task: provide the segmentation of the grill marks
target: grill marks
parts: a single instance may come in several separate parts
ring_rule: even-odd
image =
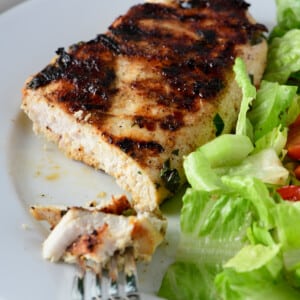
[[[211,99],[217,96],[224,86],[224,74],[232,65],[236,55],[235,46],[239,44],[244,44],[265,30],[263,26],[250,24],[246,16],[246,9],[249,5],[242,1],[225,1],[214,1],[197,1],[181,2],[181,7],[189,7],[183,9],[156,4],[147,3],[143,5],[136,6],[129,11],[127,15],[122,18],[122,22],[117,22],[110,27],[110,31],[121,46],[121,54],[132,57],[141,57],[157,65],[157,73],[172,89],[172,93],[168,94],[162,89],[157,100],[157,104],[169,106],[175,103],[181,103],[180,108],[191,111],[200,107],[190,102],[198,102],[200,98]],[[142,89],[146,97],[147,89]],[[185,104],[188,98],[189,105]]]
[[[70,52],[66,52],[63,48],[59,48],[56,52],[58,56],[54,64],[49,65],[38,74],[28,83],[28,87],[34,89],[45,86],[51,82],[60,80],[64,82],[58,93],[58,101],[64,103],[67,108],[70,112],[75,112],[79,110],[87,111],[96,110],[103,112],[108,111],[111,104],[110,99],[116,92],[114,85],[115,76],[114,65],[114,59],[112,53],[106,50],[104,46],[100,45],[82,43],[71,47]]]
[[[88,122],[100,128],[112,113],[111,108],[118,99],[119,88],[117,74],[117,60],[124,58],[129,60],[143,62],[155,76],[156,78],[138,79],[131,83],[131,89],[135,91],[141,99],[150,99],[156,106],[167,112],[159,119],[149,111],[143,110],[138,114],[131,115],[134,125],[153,132],[157,127],[170,133],[175,132],[185,125],[184,113],[196,113],[200,110],[199,100],[213,101],[225,86],[225,75],[232,66],[236,55],[235,50],[236,45],[244,44],[257,39],[266,28],[259,24],[250,24],[246,16],[247,3],[241,0],[191,0],[189,1],[178,1],[177,5],[171,6],[149,3],[132,7],[127,14],[116,20],[110,27],[108,33],[98,35],[95,39],[73,45],[66,51],[62,48],[58,48],[56,62],[49,65],[33,78],[28,84],[28,88],[35,89],[46,86],[52,82],[62,82],[62,87],[56,94],[57,100],[67,111],[74,113],[81,111],[86,115],[91,115]],[[165,148],[156,141],[136,140],[129,137],[120,137],[105,133],[106,139],[126,153],[143,161],[143,157],[146,152],[155,155],[163,152]]]
[[[118,137],[114,136],[109,133],[104,132],[102,135],[107,141],[108,143],[113,144],[117,146],[124,152],[142,164],[145,164],[145,157],[153,157],[158,155],[165,151],[164,150],[163,146],[158,143],[154,141],[146,141],[128,137]]]

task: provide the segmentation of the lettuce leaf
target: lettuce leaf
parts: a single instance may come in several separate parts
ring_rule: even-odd
[[[212,263],[221,263],[232,257],[243,245],[247,235],[247,230],[251,223],[251,217],[257,215],[255,206],[251,204],[251,201],[229,191],[220,193],[203,191],[188,189],[183,198],[183,205],[180,222],[182,234],[177,255],[177,258],[184,261],[187,257],[189,261],[197,261],[201,260]],[[251,205],[252,213],[248,213]]]
[[[197,263],[185,261],[186,262],[177,261],[169,267],[163,279],[158,295],[164,299],[177,300],[196,300],[200,299],[209,300],[209,299],[213,300],[218,299],[214,285],[214,279],[217,273],[221,270],[221,266],[211,264],[203,263]]]
[[[282,224],[279,205],[292,205],[291,203],[281,202],[277,203],[270,195],[268,188],[259,180],[251,177],[225,176],[223,182],[225,189],[221,191],[205,191],[188,188],[183,198],[183,206],[181,214],[181,236],[175,263],[171,265],[164,277],[158,295],[167,299],[226,299],[263,299],[263,295],[269,299],[299,299],[300,293],[292,287],[285,276],[288,272],[295,283],[299,269],[297,264],[291,266],[292,271],[285,267],[286,264],[282,258],[282,249],[288,253],[293,250],[297,249],[299,242],[299,233],[290,231],[291,224],[296,222],[292,216],[289,223],[284,215],[283,219],[290,224]],[[300,211],[296,211],[294,216],[300,218]],[[277,233],[279,224],[282,230]],[[298,256],[295,262],[299,262]],[[262,293],[260,289],[265,289]],[[283,246],[285,243],[288,247]]]
[[[240,88],[242,89],[243,97],[241,104],[240,110],[236,127],[236,135],[242,135],[249,136],[250,139],[252,139],[252,126],[250,122],[247,117],[247,113],[250,106],[252,102],[256,96],[256,89],[252,84],[249,76],[246,70],[246,66],[244,62],[241,58],[237,58],[233,67],[235,74],[235,78]]]
[[[249,156],[243,160],[240,164],[227,169],[222,171],[228,175],[251,176],[260,179],[262,182],[277,185],[282,185],[287,184],[289,173],[287,169],[283,167],[281,160],[278,157],[273,147],[268,149],[264,149],[256,153]]]
[[[256,140],[255,144],[255,148],[253,152],[254,153],[256,153],[265,149],[271,148],[275,151],[278,156],[279,157],[283,157],[285,154],[285,150],[284,150],[287,140],[288,131],[287,127],[282,127],[284,126],[280,125],[275,128],[274,128],[269,132],[257,140]]]
[[[300,292],[291,286],[283,275],[282,270],[282,265],[280,257],[280,250],[278,246],[268,247],[260,245],[244,247],[235,258],[228,262],[223,271],[216,276],[215,282],[218,295],[220,299],[227,300],[235,299],[236,300],[263,300],[267,299],[286,300],[295,300],[300,298]]]
[[[300,2],[297,0],[276,0],[277,10],[277,24],[273,29],[271,33],[271,39],[275,37],[282,37],[287,31],[292,30],[290,29],[300,28]]]
[[[188,181],[194,189],[202,189],[207,191],[218,190],[224,187],[221,180],[216,172],[216,169],[228,167],[241,163],[254,148],[249,138],[245,136],[239,136],[231,134],[225,134],[216,138],[211,142],[204,145],[196,151],[184,158],[184,167],[186,176]]]
[[[272,227],[272,219],[268,211],[270,205],[264,202],[266,190],[262,189],[257,185],[257,193],[253,193],[249,196],[247,193],[241,194],[235,191],[231,191],[231,186],[238,186],[241,191],[247,186],[256,185],[253,180],[249,178],[242,183],[236,180],[232,181],[229,177],[227,181],[228,189],[219,193],[214,191],[212,192],[188,188],[183,198],[183,206],[181,214],[181,236],[175,264],[171,265],[164,277],[161,287],[159,291],[159,296],[169,299],[175,300],[184,299],[216,299],[216,288],[214,282],[216,275],[222,271],[222,265],[228,260],[236,255],[244,245],[248,243],[248,229],[253,221],[259,219],[261,215],[266,222]]]
[[[253,125],[254,129],[254,137],[255,141],[267,134],[280,125],[285,128],[288,124],[288,112],[290,107],[293,102],[297,92],[297,87],[293,86],[281,85],[277,83],[271,82],[263,81],[259,90],[251,111],[248,114],[249,119]]]
[[[295,286],[300,287],[300,224],[299,220],[300,210],[300,202],[281,202],[276,206],[275,215],[275,219],[277,223],[277,236],[280,243],[282,247],[282,252],[284,265],[288,273],[290,279]]]
[[[300,71],[300,54],[299,50],[300,46],[300,29],[294,29],[289,31],[281,37],[274,38],[271,42],[269,46],[268,57],[268,62],[264,77],[265,80],[276,82],[283,84],[287,83],[290,76],[294,73]]]

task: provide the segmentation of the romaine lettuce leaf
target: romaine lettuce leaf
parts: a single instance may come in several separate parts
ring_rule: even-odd
[[[228,134],[224,134],[207,143],[203,145],[200,149],[209,161],[212,168],[217,168],[229,166],[238,165],[242,161],[252,152],[254,148],[252,143],[250,139],[246,136],[242,135]]]
[[[235,193],[229,191],[220,193],[201,191],[192,189],[188,189],[183,198],[183,205],[180,222],[182,234],[178,249],[177,258],[182,261],[186,260],[198,262],[199,261],[208,262],[213,264],[217,263],[221,263],[232,257],[243,246],[247,236],[247,230],[252,221],[252,217],[257,215],[256,208],[252,205],[251,201]]]
[[[271,264],[273,268],[269,268],[271,274],[270,275],[276,278],[280,272],[282,267],[282,263],[280,259],[275,259],[278,255],[280,251],[280,247],[277,245],[270,246],[266,246],[259,244],[254,245],[247,245],[242,248],[234,257],[224,264],[224,268],[233,268],[237,273],[249,272],[263,267],[268,265],[273,259],[277,260]]]
[[[282,157],[286,154],[284,149],[287,141],[288,130],[287,127],[283,127],[282,125],[279,125],[271,131],[266,134],[260,138],[255,142],[255,148],[253,152],[254,153],[256,153],[265,149],[271,148],[275,151],[278,156],[278,157]]]
[[[284,201],[276,206],[275,215],[275,220],[277,224],[277,236],[282,248],[284,265],[290,279],[294,285],[300,287],[300,224],[299,220],[300,210],[300,202],[288,202]]]
[[[260,179],[265,183],[276,184],[286,184],[289,173],[283,166],[274,149],[272,148],[266,149],[256,153],[249,155],[254,148],[248,137],[240,135],[227,135],[223,135],[204,145],[184,158],[184,170],[188,181],[194,189],[209,191],[226,190],[223,180],[223,175],[238,176],[249,176]]]
[[[197,300],[201,299],[206,300],[213,300],[218,299],[214,285],[214,279],[217,273],[221,270],[221,266],[210,264],[200,263],[193,263],[185,261],[186,262],[177,261],[170,266],[167,271],[163,279],[161,287],[157,295],[165,299],[176,300]]]
[[[272,82],[263,81],[259,90],[257,94],[257,97],[254,102],[251,110],[248,114],[249,119],[253,125],[254,129],[254,135],[255,141],[267,134],[280,125],[282,125],[282,127],[286,127],[288,122],[288,112],[290,107],[293,102],[297,92],[297,87],[293,86],[280,85],[280,84]]]
[[[239,193],[229,191],[215,192],[211,192],[189,188],[186,192],[183,198],[183,206],[181,216],[181,235],[180,242],[175,263],[170,267],[165,275],[159,292],[159,296],[174,300],[181,299],[217,299],[216,295],[214,281],[215,277],[222,269],[222,265],[242,249],[242,248],[248,241],[248,229],[254,219],[257,219],[259,215],[265,215],[268,211],[264,204],[265,191],[258,190],[259,195],[252,193],[251,197],[245,198]],[[234,185],[240,185],[241,189],[249,184],[249,179],[243,183],[231,183]],[[256,201],[262,201],[261,205],[257,204]],[[268,216],[263,217],[268,220]]]
[[[200,150],[199,150],[188,155],[184,160],[184,167],[186,176],[188,181],[193,188],[197,190],[204,189],[202,190],[209,191],[218,190],[222,187],[222,183],[220,179],[214,171],[212,170],[211,165],[204,153]]]
[[[277,247],[251,246],[243,249],[239,255],[240,256],[230,263],[231,267],[224,268],[223,272],[219,273],[216,277],[215,283],[219,299],[226,300],[263,300],[267,299],[286,300],[293,300],[300,299],[300,292],[288,284],[281,270],[282,265],[280,258],[280,254]],[[249,270],[245,268],[244,272],[241,272],[239,264],[242,258],[248,262]],[[250,252],[257,252],[257,247],[259,247],[259,251],[266,252],[260,254],[259,260],[260,264],[256,264],[257,257]],[[261,267],[254,269],[250,266],[252,262],[255,266],[260,265]]]
[[[227,175],[222,178],[225,185],[244,199],[246,199],[250,201],[252,205],[252,213],[255,217],[252,221],[257,223],[261,226],[268,230],[274,227],[273,213],[274,205],[274,201],[272,197],[270,197],[268,189],[265,184],[261,181],[253,177],[247,176],[229,176]]]
[[[287,169],[283,167],[282,163],[278,156],[273,148],[269,148],[256,153],[251,155],[246,158],[239,164],[222,171],[228,175],[235,176],[237,175],[242,176],[249,176],[257,178],[266,183],[278,185],[282,185],[287,184],[289,173]]]
[[[183,198],[183,206],[181,214],[181,236],[175,263],[170,267],[165,275],[159,292],[159,296],[174,300],[181,299],[203,299],[207,300],[224,299],[262,299],[263,295],[269,299],[298,299],[300,293],[290,286],[285,275],[288,271],[291,282],[297,282],[299,273],[298,256],[293,265],[291,250],[298,249],[299,240],[298,236],[300,231],[292,232],[292,226],[300,216],[300,206],[292,213],[287,214],[281,211],[279,205],[294,205],[280,200],[278,204],[270,195],[268,188],[259,180],[252,177],[227,175],[222,177],[223,184],[226,188],[221,191],[205,191],[188,188]],[[284,255],[288,255],[290,270],[286,267],[286,263],[282,258],[282,248]],[[285,225],[280,218],[281,212],[284,216],[283,220],[289,224]],[[279,226],[286,229],[277,232]],[[258,293],[259,289],[264,289],[263,293]],[[286,242],[295,239],[294,243]]]
[[[294,29],[289,31],[283,36],[279,38],[274,38],[271,42],[269,46],[268,57],[268,62],[264,77],[264,79],[270,81],[277,82],[281,84],[285,84],[293,73],[300,71],[300,54],[299,50],[300,46],[300,29]]]
[[[256,96],[256,89],[252,84],[248,72],[247,74],[246,66],[244,62],[241,58],[237,58],[233,67],[235,74],[235,78],[240,88],[242,89],[243,97],[241,104],[240,110],[236,127],[236,135],[243,135],[248,136],[251,140],[253,135],[252,131],[252,127],[247,117],[247,113],[252,102]]]
[[[300,2],[297,0],[276,0],[277,10],[277,24],[273,29],[271,33],[271,39],[275,37],[279,37],[283,36],[286,32],[292,29],[299,28],[300,28]]]
[[[232,135],[228,134],[225,134],[218,137],[212,141],[204,145],[194,152],[184,158],[184,167],[186,176],[188,181],[194,189],[202,189],[207,191],[218,190],[223,187],[221,180],[214,169],[229,167],[237,164],[247,157],[249,153],[253,150],[253,146],[249,138],[245,136]]]

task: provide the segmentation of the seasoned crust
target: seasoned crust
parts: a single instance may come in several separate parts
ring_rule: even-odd
[[[155,210],[164,198],[173,193],[185,181],[182,166],[182,157],[200,145],[215,137],[216,131],[213,120],[218,113],[225,124],[223,133],[231,131],[235,124],[240,105],[241,93],[234,79],[232,68],[235,57],[240,56],[245,60],[249,73],[253,75],[255,84],[259,84],[265,66],[266,56],[266,43],[261,37],[265,27],[255,23],[247,12],[247,4],[243,1],[234,0],[228,1],[212,0],[210,1],[165,1],[158,3],[146,3],[132,7],[127,13],[116,20],[105,34],[101,34],[89,42],[75,44],[67,51],[59,48],[56,59],[39,73],[28,80],[23,92],[22,108],[34,122],[34,129],[56,143],[70,157],[101,169],[115,177],[120,185],[131,192],[137,208],[143,210]]]

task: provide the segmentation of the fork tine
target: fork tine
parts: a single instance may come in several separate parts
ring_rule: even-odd
[[[131,300],[140,300],[140,298],[138,290],[138,285],[137,272],[134,258],[132,249],[131,249],[126,252],[125,257],[125,266],[124,270],[125,274],[125,289],[126,297]]]
[[[108,276],[109,280],[109,292],[108,290],[109,295],[109,299],[118,300],[116,299],[121,299],[119,292],[119,288],[118,279],[119,275],[118,272],[117,257],[115,256],[113,256],[110,262],[109,267],[109,272]]]
[[[108,263],[105,268],[99,264],[90,264],[87,262],[81,262],[81,272],[74,277],[72,292],[72,300],[82,300],[86,299],[97,300],[140,300],[136,267],[132,249],[127,249],[125,253],[122,255],[115,254]],[[121,264],[124,267],[119,277],[118,268]],[[85,271],[86,269],[92,272]],[[85,292],[85,285],[87,289]],[[121,286],[118,286],[120,282]]]
[[[102,271],[99,266],[96,272],[93,273],[94,276],[92,277],[91,290],[91,299],[94,300],[102,300],[103,295],[102,284]]]
[[[81,272],[81,274],[76,274],[73,281],[72,292],[72,299],[75,300],[84,300],[84,284],[85,272]]]

